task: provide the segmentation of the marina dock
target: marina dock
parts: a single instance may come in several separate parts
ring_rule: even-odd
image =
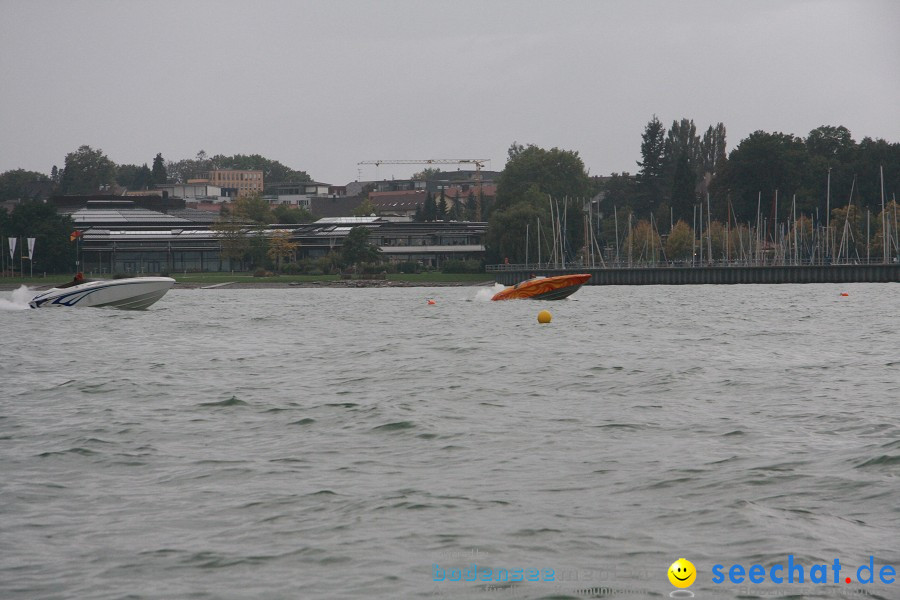
[[[796,265],[774,266],[745,265],[713,266],[657,266],[622,268],[591,268],[581,267],[553,268],[519,265],[489,265],[486,270],[502,285],[512,285],[536,275],[547,276],[581,273],[590,273],[593,277],[584,285],[680,285],[713,284],[782,284],[875,282],[879,283],[900,282],[900,263],[888,264]]]

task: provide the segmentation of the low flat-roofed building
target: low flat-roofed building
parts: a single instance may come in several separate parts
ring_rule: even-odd
[[[221,188],[222,195],[230,197],[240,197],[257,193],[262,195],[264,188],[263,170],[218,169],[209,171],[205,178],[192,179],[188,180],[188,184],[206,183]]]
[[[278,183],[267,185],[263,197],[271,206],[286,205],[311,210],[312,202],[314,198],[329,196],[329,185],[324,183],[309,181],[311,182],[296,182]]]
[[[165,213],[132,206],[98,203],[85,207],[77,207],[70,212],[78,230],[83,232],[80,242],[82,269],[85,273],[149,273],[244,270],[249,266],[239,260],[223,259],[221,234],[213,229],[216,215],[193,209],[178,209]],[[344,241],[354,227],[363,226],[369,229],[369,240],[381,249],[383,258],[392,262],[417,262],[426,266],[439,267],[447,260],[477,260],[483,258],[486,223],[446,222],[422,223],[397,223],[381,217],[344,217],[324,218],[314,223],[291,225],[271,225],[261,230],[267,235],[288,231],[292,240],[298,243],[297,258],[313,258],[340,251]],[[246,234],[257,234],[259,230],[248,226]]]
[[[167,192],[170,197],[174,197],[181,198],[188,202],[210,201],[211,202],[223,202],[229,200],[222,193],[222,189],[217,186],[205,183],[173,183],[171,184],[160,184],[156,186],[157,190]]]

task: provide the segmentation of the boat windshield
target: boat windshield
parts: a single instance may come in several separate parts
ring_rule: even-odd
[[[532,277],[528,279],[518,283],[513,286],[513,289],[517,289],[521,286],[530,282],[546,278],[545,276],[532,276]]]
[[[89,280],[85,279],[81,273],[79,273],[70,281],[59,285],[53,286],[58,289],[62,289],[71,287],[83,284],[88,282]]]

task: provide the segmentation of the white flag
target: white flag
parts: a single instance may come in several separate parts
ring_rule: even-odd
[[[17,238],[11,237],[9,239],[8,237],[10,256],[13,261],[15,257],[15,251],[17,243]]]
[[[33,256],[33,252],[36,238],[27,238],[28,248],[28,254],[29,260],[32,260]]]

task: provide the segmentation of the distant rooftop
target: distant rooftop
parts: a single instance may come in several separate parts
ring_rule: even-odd
[[[71,217],[76,225],[98,225],[102,226],[117,225],[177,225],[181,224],[188,225],[193,223],[189,220],[171,215],[141,208],[82,208],[71,213]]]
[[[371,216],[367,217],[339,217],[325,218],[315,221],[315,225],[358,225],[373,224],[382,220],[378,217],[374,217]]]

